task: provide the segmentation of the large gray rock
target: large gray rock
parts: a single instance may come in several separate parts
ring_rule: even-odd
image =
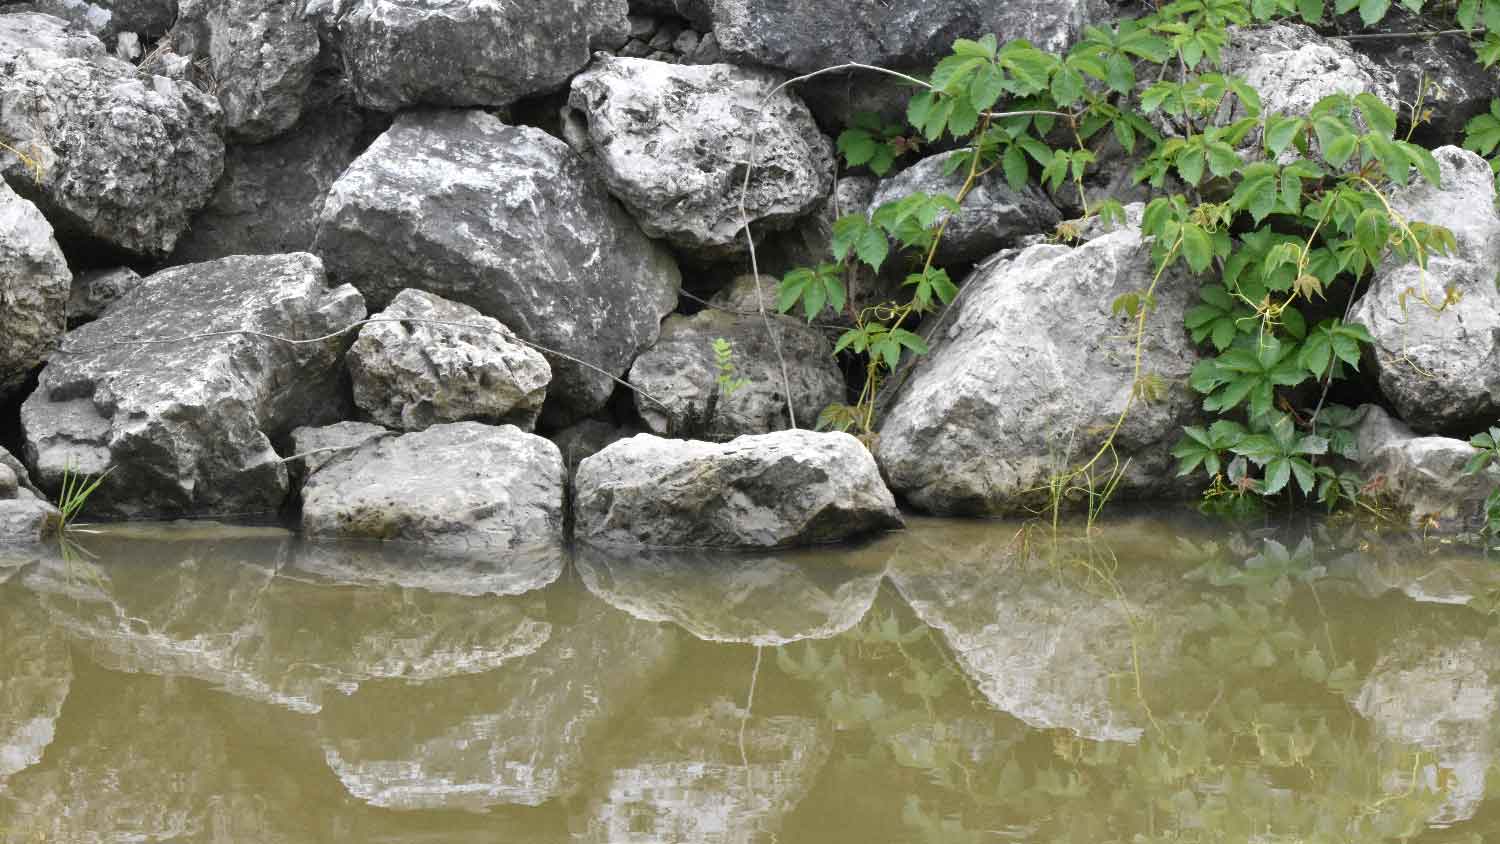
[[[356,405],[375,422],[400,430],[420,430],[439,423],[470,421],[513,425],[531,431],[540,412],[553,373],[544,356],[518,341],[507,327],[471,308],[421,291],[408,289],[397,295],[391,305],[371,319],[415,321],[372,322],[362,327],[347,356]]]
[[[121,33],[135,33],[149,41],[165,34],[177,17],[178,0],[57,0],[36,0],[32,5],[38,11],[61,18],[107,41]]]
[[[1450,146],[1434,151],[1443,175],[1440,189],[1418,179],[1405,189],[1393,189],[1389,200],[1393,209],[1407,220],[1446,226],[1454,232],[1459,246],[1453,255],[1429,255],[1425,271],[1414,263],[1385,262],[1376,272],[1370,287],[1355,306],[1350,320],[1364,325],[1376,339],[1371,355],[1382,393],[1393,403],[1400,417],[1419,432],[1461,433],[1493,423],[1500,415],[1500,290],[1496,284],[1496,269],[1500,264],[1500,214],[1495,208],[1494,174],[1485,160],[1473,153]],[[1458,301],[1445,302],[1451,290]]]
[[[110,475],[89,501],[90,512],[125,516],[275,513],[288,492],[287,469],[273,449],[271,440],[340,412],[340,361],[348,340],[337,337],[319,343],[291,344],[239,331],[299,339],[325,336],[365,317],[364,301],[352,287],[329,288],[319,259],[304,253],[275,256],[240,256],[164,270],[145,279],[98,320],[71,332],[41,374],[39,386],[21,408],[27,455],[41,485],[56,490],[65,471]],[[180,339],[191,333],[226,333],[194,339]]]
[[[443,106],[503,106],[523,97],[558,89],[587,64],[593,43],[605,35],[628,29],[626,0],[560,0],[556,2],[519,4],[492,0],[358,0],[339,21],[337,42],[348,78],[362,107],[390,111],[421,104]]]
[[[617,442],[582,462],[577,473],[575,511],[577,537],[596,544],[626,546],[781,547],[837,541],[904,525],[869,453],[859,441],[846,434],[795,430],[757,436],[744,436],[726,444],[664,439],[645,434]]]
[[[1355,429],[1360,468],[1367,481],[1378,482],[1380,491],[1394,500],[1409,518],[1411,527],[1438,532],[1479,531],[1485,524],[1484,502],[1490,491],[1500,486],[1500,464],[1493,463],[1478,475],[1466,475],[1463,470],[1477,451],[1464,440],[1438,436],[1421,436],[1377,406],[1366,405],[1362,420]]]
[[[1343,41],[1323,38],[1307,26],[1288,23],[1233,31],[1230,44],[1224,53],[1224,73],[1240,76],[1259,93],[1264,112],[1306,116],[1317,102],[1329,95],[1371,93],[1393,108],[1400,102],[1393,75],[1374,64]]]
[[[230,145],[226,151],[224,173],[207,205],[193,217],[191,228],[182,235],[172,256],[172,263],[200,262],[236,254],[274,254],[311,249],[319,217],[330,187],[359,154],[366,121],[351,104],[339,98],[309,109],[294,131],[260,145]]]
[[[384,307],[403,288],[421,289],[473,307],[505,324],[521,337],[590,364],[552,357],[554,379],[547,404],[561,417],[577,418],[603,407],[632,359],[657,338],[660,320],[674,308],[681,275],[668,251],[648,240],[581,161],[563,143],[532,128],[507,126],[481,112],[419,112],[402,115],[334,184],[322,213],[315,248],[337,278],[354,283],[376,307]]]
[[[1111,304],[1120,294],[1144,292],[1151,284],[1153,269],[1149,244],[1136,228],[1125,228],[1079,246],[1039,245],[975,269],[951,309],[938,317],[930,354],[918,359],[907,380],[893,379],[894,399],[881,425],[876,454],[892,488],[922,510],[947,514],[1018,513],[1045,500],[1049,479],[1091,458],[1128,404],[1130,410],[1114,442],[1114,454],[1125,469],[1118,491],[1127,496],[1163,496],[1186,491],[1170,467],[1170,448],[1197,413],[1198,402],[1185,383],[1199,355],[1182,325],[1183,313],[1196,297],[1196,285],[1176,268],[1164,275],[1155,291],[1156,306],[1148,318],[1141,372],[1161,388],[1151,401],[1134,400],[1134,321],[1111,312]],[[1097,481],[1117,464],[1107,457],[1093,472]]]
[[[316,23],[303,14],[303,3],[280,0],[180,0],[180,13],[171,33],[175,50],[197,62],[206,62],[205,71],[214,82],[228,132],[238,139],[251,142],[262,141],[281,134],[297,123],[317,64],[320,47]]]
[[[84,237],[139,255],[160,256],[169,253],[192,214],[206,203],[222,170],[221,112],[214,98],[193,86],[164,77],[141,74],[132,64],[104,55],[104,46],[91,36],[68,32],[63,21],[43,14],[0,15],[0,137],[35,161],[31,168],[12,155],[0,156],[0,173],[17,191],[36,202],[62,236]]]
[[[759,64],[804,73],[851,61],[886,66],[929,67],[949,52],[955,39],[994,32],[1001,43],[1015,39],[1026,39],[1041,48],[1056,52],[1067,48],[1088,23],[1096,22],[1095,8],[1102,4],[1088,0],[1012,0],[1002,3],[979,0],[912,0],[895,4],[883,0],[712,0],[714,31],[725,54],[735,62]]]
[[[764,228],[782,228],[816,208],[833,186],[833,149],[801,102],[785,90],[769,96],[784,78],[772,73],[723,65],[682,66],[641,59],[600,57],[588,70],[573,79],[569,103],[574,123],[585,120],[589,150],[612,193],[623,201],[649,235],[666,238],[686,250],[709,255],[735,254],[746,248],[742,234],[741,191],[752,135],[758,129],[754,168],[744,204],[744,217]]]
[[[664,322],[658,343],[637,358],[630,371],[630,383],[654,398],[635,393],[636,409],[650,431],[662,435],[692,431],[695,436],[731,438],[741,434],[760,434],[789,428],[787,386],[790,380],[791,405],[799,425],[811,426],[827,405],[845,400],[845,384],[833,357],[831,345],[818,331],[791,317],[773,316],[769,319],[786,363],[786,380],[765,322],[758,316],[745,316],[709,309],[689,317],[673,315]],[[726,395],[718,380],[720,375],[713,341],[723,339],[731,343],[734,377],[747,382]],[[704,418],[711,396],[717,392],[713,418]]]
[[[947,222],[935,259],[937,265],[973,262],[989,256],[1027,236],[1051,232],[1062,219],[1060,212],[1039,188],[1029,183],[1019,192],[1012,190],[999,170],[982,177],[966,197],[959,214]],[[882,181],[869,202],[868,211],[872,214],[881,206],[916,193],[956,198],[969,173],[963,166],[945,176],[945,167],[958,152],[950,152],[924,158],[905,170]]]
[[[0,182],[0,400],[4,400],[22,386],[32,371],[42,364],[53,345],[66,329],[65,314],[71,275],[62,252],[53,235],[52,227],[32,203],[16,195],[4,182]]]
[[[452,550],[503,550],[559,543],[563,537],[563,466],[556,445],[512,426],[495,427],[473,422],[436,425],[423,431],[372,440],[361,447],[331,459],[310,474],[303,488],[302,526],[307,535],[416,542]]]

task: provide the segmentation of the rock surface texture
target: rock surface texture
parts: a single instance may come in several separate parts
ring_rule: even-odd
[[[551,0],[545,3],[520,3],[492,0],[453,2],[446,0],[358,0],[338,22],[338,45],[346,72],[361,107],[390,111],[421,104],[443,106],[504,106],[522,97],[560,88],[589,61],[592,43],[610,33],[628,30],[626,0]]]
[[[563,535],[563,464],[556,445],[512,426],[495,427],[471,422],[432,426],[424,431],[374,440],[355,450],[332,458],[310,474],[303,488],[302,527],[308,535],[417,542],[462,551],[500,550],[561,542]]]
[[[39,543],[59,527],[60,515],[38,488],[33,485],[23,464],[4,449],[0,447],[0,546]],[[5,775],[4,765],[0,763],[0,780]],[[0,753],[0,761],[5,757]]]
[[[1279,24],[1234,31],[1230,47],[1225,52],[1225,73],[1242,76],[1261,96],[1263,111],[1306,116],[1317,102],[1329,95],[1371,93],[1394,106],[1399,96],[1393,76],[1358,53],[1345,42],[1323,38],[1310,28],[1297,24]]]
[[[1459,248],[1451,255],[1429,255],[1425,272],[1415,264],[1388,261],[1376,271],[1371,287],[1355,305],[1351,320],[1365,325],[1376,340],[1371,354],[1381,390],[1404,421],[1420,432],[1459,434],[1479,429],[1500,417],[1500,291],[1496,285],[1496,269],[1500,264],[1500,213],[1495,210],[1494,176],[1487,162],[1474,153],[1447,146],[1434,151],[1442,172],[1441,189],[1416,179],[1408,188],[1392,191],[1391,207],[1406,219],[1446,226],[1454,232]],[[1445,304],[1451,289],[1459,300]]]
[[[362,327],[347,356],[356,405],[375,422],[398,430],[420,430],[439,423],[470,421],[515,425],[529,432],[540,413],[552,372],[544,356],[519,342],[507,327],[473,309],[418,290],[404,290],[384,310],[371,318],[387,320],[424,320],[408,322],[373,322]]]
[[[141,278],[138,273],[126,267],[120,267],[115,269],[87,271],[76,276],[72,281],[67,306],[67,324],[70,329],[98,319],[109,306],[140,284]]]
[[[1116,296],[1146,289],[1151,283],[1150,247],[1137,229],[1125,228],[1079,246],[1037,245],[1009,258],[983,263],[965,283],[965,295],[940,319],[930,355],[920,359],[905,382],[894,379],[895,397],[881,425],[876,454],[893,489],[921,510],[941,514],[1016,513],[1044,498],[1048,479],[1092,457],[1131,399],[1134,383],[1134,322],[1110,312]],[[1183,313],[1197,292],[1192,281],[1172,269],[1160,281],[1144,341],[1142,372],[1160,379],[1161,393],[1154,402],[1134,402],[1113,444],[1120,462],[1130,459],[1119,489],[1129,495],[1175,495],[1184,491],[1167,462],[1182,425],[1196,416],[1198,403],[1185,384],[1198,355],[1182,324]],[[1116,463],[1107,456],[1095,469],[1106,474]]]
[[[335,278],[355,284],[376,308],[383,308],[403,288],[420,289],[471,306],[505,324],[523,338],[585,361],[605,372],[561,358],[552,358],[554,381],[549,397],[559,416],[577,418],[603,407],[616,386],[610,375],[622,375],[638,352],[656,340],[660,321],[674,306],[681,276],[669,252],[647,239],[567,145],[533,128],[507,126],[480,112],[417,112],[402,115],[334,184],[323,210],[314,251],[323,256]]]
[[[34,200],[62,236],[86,238],[136,255],[159,256],[169,253],[193,212],[206,203],[223,168],[222,115],[215,99],[190,84],[138,72],[132,64],[105,55],[103,44],[91,36],[67,31],[62,20],[44,15],[25,13],[0,16],[0,137],[32,159],[33,168],[7,155],[0,173],[17,191]]]
[[[786,380],[791,384],[791,404],[799,425],[810,427],[827,405],[844,400],[845,385],[832,353],[832,346],[820,333],[794,318],[774,316],[770,319],[788,368],[785,381],[776,349],[761,318],[708,309],[690,317],[673,315],[664,322],[658,343],[638,357],[630,371],[629,382],[663,404],[636,392],[635,407],[651,432],[662,435],[682,433],[694,428],[714,438],[766,433],[789,428]],[[727,393],[719,381],[720,372],[713,344],[717,338],[730,342],[734,374],[731,380],[744,382]],[[705,418],[711,395],[718,392],[713,417]]]
[[[1483,504],[1490,491],[1500,486],[1500,465],[1492,464],[1478,475],[1467,475],[1462,471],[1477,451],[1464,440],[1438,436],[1421,436],[1377,406],[1364,406],[1364,417],[1355,430],[1360,467],[1365,478],[1382,480],[1381,492],[1392,497],[1401,509],[1407,512],[1412,527],[1426,531],[1451,532],[1481,530],[1485,521]]]
[[[799,430],[739,438],[727,444],[668,440],[645,434],[615,443],[581,463],[576,479],[575,528],[579,539],[602,545],[638,546],[779,547],[838,541],[904,524],[872,458],[859,441],[846,434]]]
[[[744,216],[761,227],[780,228],[813,210],[829,193],[833,184],[833,149],[802,102],[785,90],[769,96],[784,79],[771,73],[725,65],[681,66],[647,60],[602,58],[573,80],[568,104],[577,119],[586,122],[587,146],[611,192],[630,209],[649,235],[665,238],[684,250],[711,255],[734,254],[744,249],[740,208],[745,161],[749,160],[752,133],[757,136],[755,166],[751,174]]]
[[[33,204],[15,194],[4,182],[0,182],[0,400],[4,400],[20,388],[33,370],[40,366],[53,345],[66,329],[65,311],[72,280],[66,260],[54,237],[52,228]]]
[[[342,339],[298,346],[241,333],[163,342],[195,333],[250,331],[296,339],[323,336],[365,316],[363,300],[352,287],[329,288],[319,259],[304,253],[275,256],[241,256],[165,270],[147,278],[98,320],[67,334],[62,348],[42,371],[38,388],[21,407],[27,457],[43,487],[57,488],[66,469],[95,475],[113,469],[89,502],[90,513],[131,517],[276,512],[288,492],[287,470],[270,443],[294,428],[340,412]]]

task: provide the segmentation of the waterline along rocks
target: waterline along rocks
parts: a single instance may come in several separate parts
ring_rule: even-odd
[[[517,572],[559,564],[565,545],[787,548],[902,528],[903,512],[976,517],[1085,510],[1107,497],[1213,509],[1269,496],[1306,501],[1335,489],[1422,531],[1500,536],[1499,467],[1484,463],[1486,431],[1500,425],[1500,222],[1492,163],[1500,140],[1500,87],[1479,34],[1415,40],[1391,34],[1457,28],[1463,3],[1397,4],[1377,25],[1323,3],[1224,1],[1231,27],[1173,4],[1102,0],[0,0],[0,449],[0,542],[33,542],[57,527],[64,480],[109,473],[83,512],[95,519],[203,517],[273,519],[315,535],[429,545],[433,554],[509,555]],[[347,782],[399,803],[371,766],[398,761],[343,749]],[[589,791],[599,830],[613,830],[623,806]]]

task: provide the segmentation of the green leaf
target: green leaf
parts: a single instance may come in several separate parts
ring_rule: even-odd
[[[1372,131],[1388,137],[1393,135],[1397,126],[1397,114],[1378,98],[1368,92],[1357,94],[1354,98],[1368,126]]]
[[[1196,272],[1203,272],[1208,269],[1212,262],[1214,255],[1212,239],[1206,231],[1196,224],[1184,225],[1182,230],[1183,240],[1183,253],[1190,267]]]
[[[1390,6],[1390,0],[1360,0],[1359,7],[1359,12],[1362,20],[1366,26],[1372,26],[1384,18]]]
[[[839,135],[837,142],[837,148],[844,156],[849,166],[854,167],[866,164],[874,157],[877,146],[876,140],[866,131],[858,129],[847,129]]]

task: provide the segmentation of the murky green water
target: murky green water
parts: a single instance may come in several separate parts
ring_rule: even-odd
[[[1017,525],[926,523],[859,549],[764,556],[542,554],[509,564],[448,564],[365,546],[303,544],[276,531],[124,530],[84,538],[76,555],[0,556],[0,842],[370,842],[1332,842],[1500,840],[1500,807],[1486,795],[1500,784],[1500,641],[1492,612],[1500,603],[1500,569],[1462,552],[1320,533],[1307,545],[1148,520],[1113,524],[1092,543],[1017,533]]]

